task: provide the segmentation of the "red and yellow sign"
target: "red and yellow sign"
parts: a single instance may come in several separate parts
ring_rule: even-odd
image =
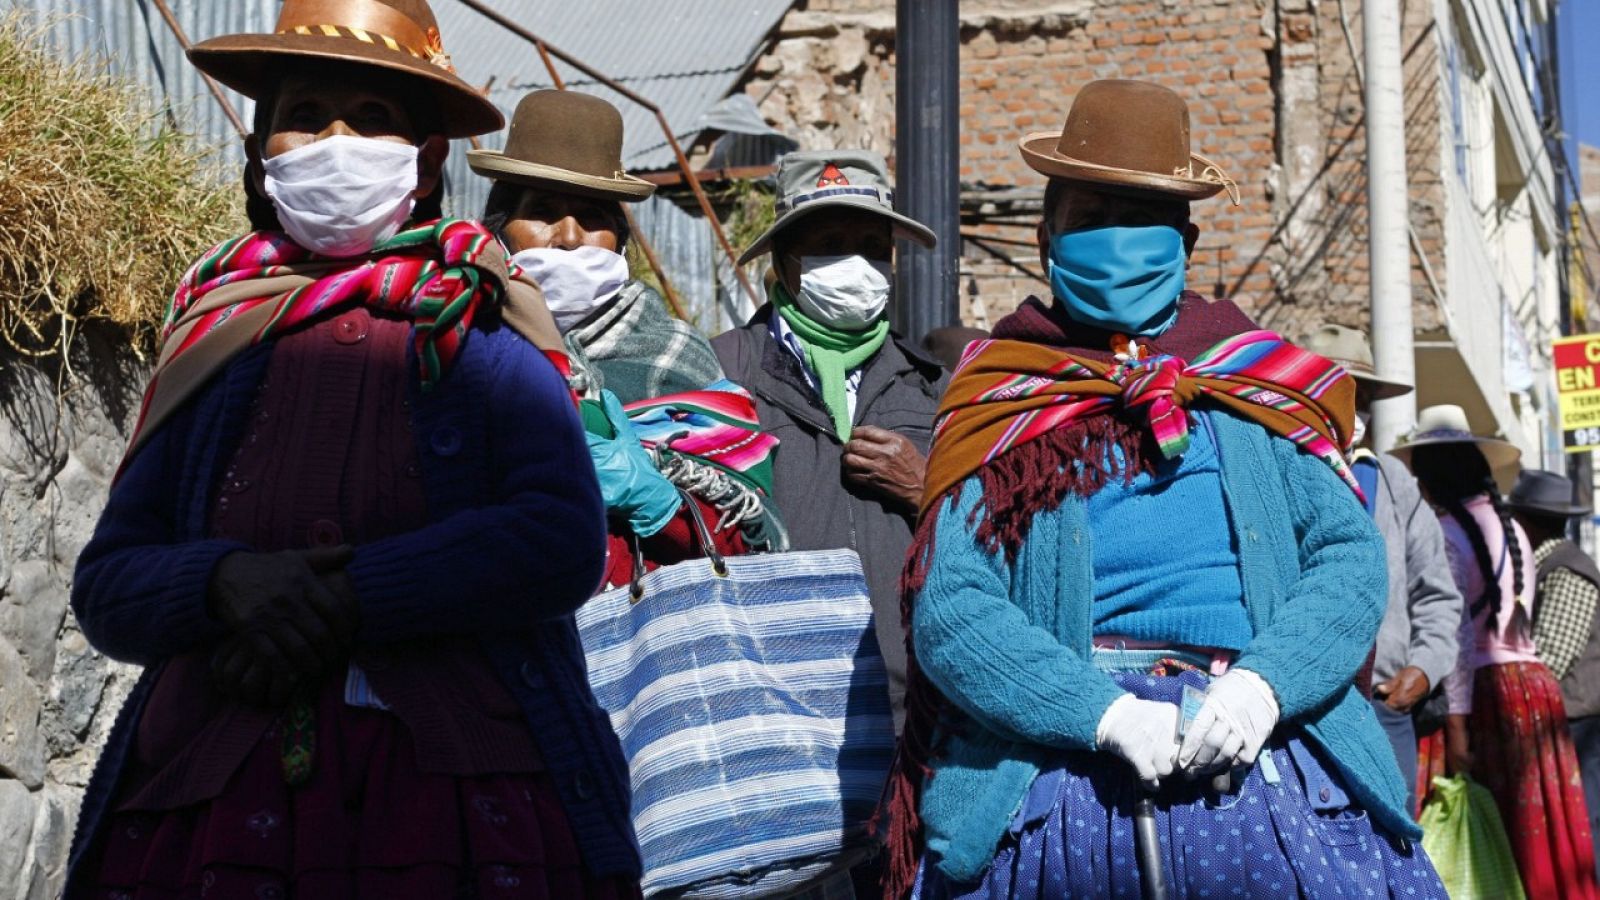
[[[1559,339],[1552,345],[1565,450],[1570,453],[1587,452],[1600,446],[1600,333]]]

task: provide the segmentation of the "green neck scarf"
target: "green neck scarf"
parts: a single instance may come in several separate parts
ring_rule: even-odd
[[[883,346],[889,331],[888,318],[882,318],[865,330],[857,332],[842,331],[816,322],[799,309],[782,283],[773,284],[771,298],[775,308],[799,339],[805,351],[807,362],[818,383],[821,399],[832,420],[839,440],[843,442],[850,440],[851,420],[846,386],[848,373],[864,364]]]

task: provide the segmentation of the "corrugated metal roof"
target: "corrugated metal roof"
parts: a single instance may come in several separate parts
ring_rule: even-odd
[[[633,0],[597,0],[568,4],[484,0],[490,7],[659,106],[679,141],[687,143],[700,131],[702,115],[735,88],[747,66],[763,48],[763,40],[793,4],[793,0],[659,0],[645,5]],[[494,79],[490,97],[508,116],[526,92],[554,86],[534,47],[456,0],[436,0],[434,7],[446,49],[464,80],[480,86]],[[625,128],[624,165],[633,171],[671,169],[676,161],[654,114],[558,61],[556,65],[566,86],[603,97],[621,110]],[[466,165],[464,152],[452,153],[449,172],[457,213],[477,212],[488,190]],[[482,138],[483,146],[497,148],[503,144],[503,134]]]
[[[688,144],[702,127],[701,116],[731,91],[793,0],[594,0],[573,4],[540,3],[535,14],[526,0],[487,0],[499,11],[660,106],[678,139]],[[107,61],[112,71],[148,87],[168,104],[181,128],[223,155],[233,166],[243,165],[242,149],[237,134],[149,0],[0,0],[0,12],[15,9],[34,14],[49,25],[48,38],[63,56],[95,55]],[[697,321],[709,330],[742,321],[750,307],[733,282],[728,261],[715,251],[707,223],[662,201],[639,208],[641,230],[650,235]],[[526,92],[553,85],[534,48],[456,0],[432,0],[446,48],[465,80],[480,85],[495,77],[491,98],[507,115]],[[169,0],[170,7],[192,42],[231,32],[270,32],[276,21],[280,0]],[[558,62],[567,86],[602,96],[621,110],[626,128],[625,165],[634,170],[670,169],[675,161],[653,113]],[[490,182],[471,172],[465,162],[466,141],[457,141],[447,164],[448,213],[474,217],[481,212]],[[254,104],[229,90],[225,92],[248,126]],[[482,138],[485,147],[501,147],[503,133]]]
[[[768,34],[791,5],[793,0],[659,0],[644,7],[635,0],[596,0],[575,4],[540,3],[536,13],[525,0],[500,0],[494,8],[660,106],[680,141],[697,135],[702,114],[731,91]],[[49,37],[64,54],[93,53],[109,61],[114,71],[149,86],[168,101],[185,130],[239,159],[235,133],[149,0],[0,0],[0,9],[23,9],[52,24]],[[525,92],[553,85],[534,48],[456,0],[433,0],[445,45],[464,79],[480,86],[495,77],[491,98],[508,115]],[[270,31],[277,18],[279,0],[169,0],[169,4],[190,39],[197,42],[217,35],[250,31]],[[567,86],[603,96],[622,110],[626,128],[625,164],[633,170],[669,169],[675,162],[654,116],[638,105],[558,62]],[[453,182],[464,189],[473,179],[464,163],[464,143],[453,156]],[[229,91],[230,97],[248,124],[252,103]],[[502,135],[484,137],[484,146],[499,147]]]

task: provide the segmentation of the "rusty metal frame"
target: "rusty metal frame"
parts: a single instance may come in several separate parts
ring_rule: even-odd
[[[729,241],[711,203],[675,134],[659,106],[617,81],[603,74],[477,0],[459,0],[462,4],[484,16],[509,32],[534,45],[557,89],[566,89],[565,81],[561,78],[552,58],[558,59],[644,108],[653,114],[673,152],[684,182],[688,184],[729,261],[735,275],[755,306],[760,306],[762,298],[738,263],[738,254]],[[655,269],[654,253],[643,240],[640,245]],[[623,204],[632,229],[634,220]],[[658,268],[657,273],[666,287],[665,277]],[[635,237],[640,234],[635,227]]]
[[[213,96],[221,107],[241,138],[248,137],[249,131],[242,119],[222,90],[221,85],[207,73],[200,71],[199,73]],[[154,4],[186,55],[193,45],[165,0],[153,0]]]

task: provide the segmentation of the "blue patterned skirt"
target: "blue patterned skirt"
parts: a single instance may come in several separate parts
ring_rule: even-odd
[[[1419,844],[1389,836],[1347,795],[1335,770],[1291,727],[1278,729],[1254,766],[1234,770],[1232,792],[1218,793],[1205,778],[1192,783],[1176,776],[1156,794],[1156,824],[1171,898],[1406,898],[1447,900],[1442,884]],[[1112,897],[1139,900],[1142,888],[1132,815],[1134,802],[1144,794],[1129,766],[1106,754],[1067,751],[1058,765],[1039,774],[1002,841],[986,875],[975,884],[952,884],[924,857],[912,897],[920,900],[955,898],[1023,898]],[[1171,678],[1113,671],[1119,686],[1144,699],[1178,703],[1184,682],[1204,690],[1208,677],[1198,671],[1185,671]]]

